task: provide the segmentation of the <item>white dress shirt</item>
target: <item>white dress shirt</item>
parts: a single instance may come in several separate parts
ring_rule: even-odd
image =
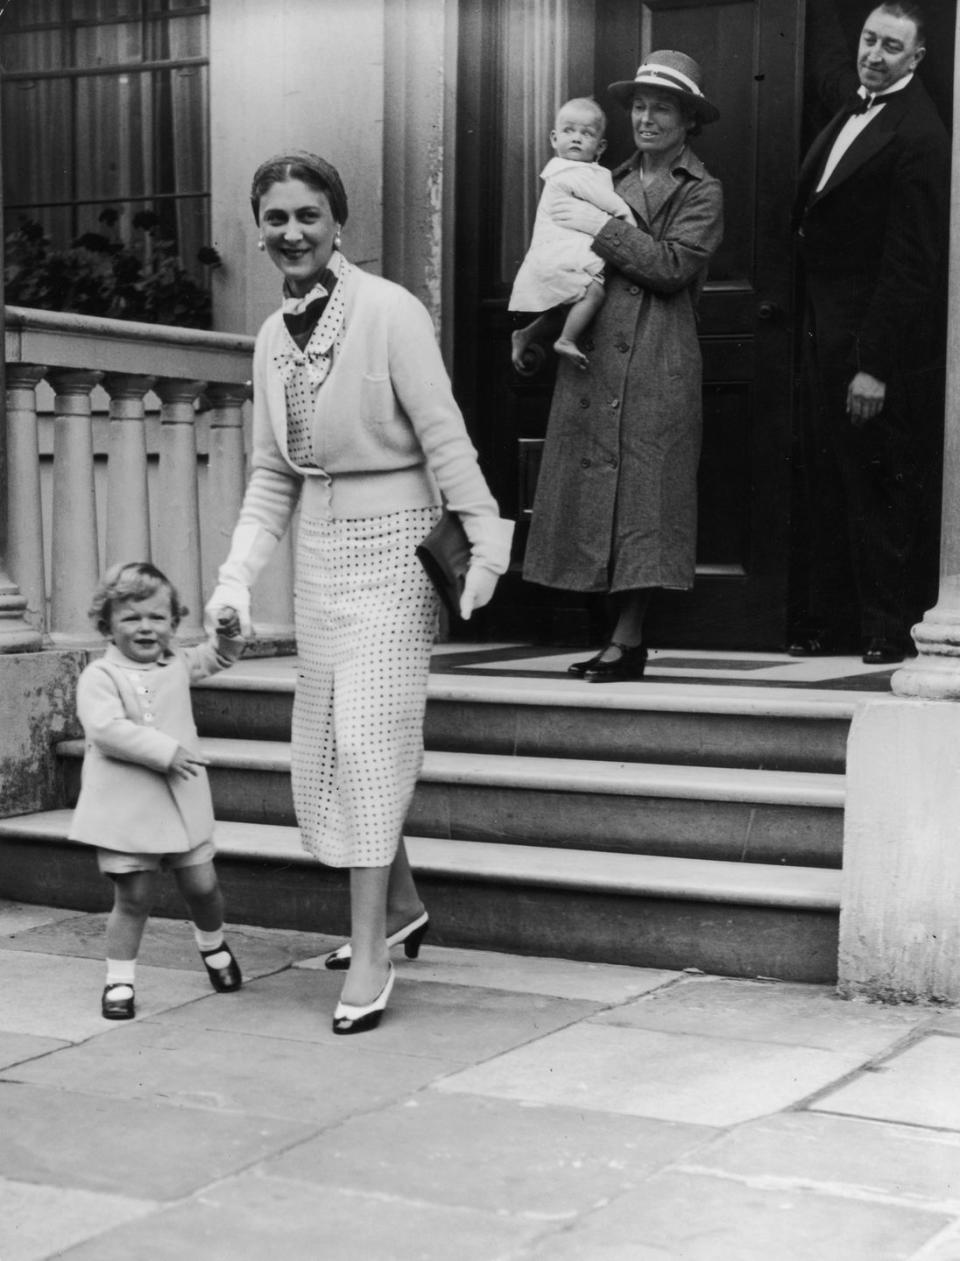
[[[829,154],[815,191],[820,192],[824,187],[842,158],[857,137],[880,113],[884,107],[883,99],[876,104],[870,99],[873,95],[862,86],[857,90],[862,99],[868,100],[867,109],[862,113],[852,114],[845,122],[838,133]],[[907,87],[914,75],[910,73],[902,78],[880,95],[884,97]]]

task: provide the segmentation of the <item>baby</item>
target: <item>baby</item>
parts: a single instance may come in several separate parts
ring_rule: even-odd
[[[106,653],[83,670],[78,683],[77,706],[86,739],[81,789],[70,833],[71,839],[96,846],[99,868],[114,882],[114,903],[106,928],[107,976],[101,1000],[101,1016],[111,1020],[131,1019],[135,1013],[134,987],[136,959],[160,869],[171,869],[192,916],[196,942],[214,990],[237,990],[243,982],[239,967],[223,936],[223,901],[214,866],[212,799],[192,713],[190,683],[229,667],[242,653],[244,645],[235,611],[223,610],[214,639],[195,647],[179,648],[174,642],[175,631],[185,611],[171,582],[150,563],[134,562],[110,567],[94,594],[90,617],[110,642]]]
[[[592,238],[585,233],[559,226],[553,217],[557,207],[572,198],[588,201],[610,215],[634,222],[629,205],[613,191],[612,175],[596,161],[605,149],[606,116],[593,99],[576,97],[561,106],[549,138],[555,155],[540,173],[545,185],[538,206],[530,246],[516,276],[509,303],[510,311],[545,313],[512,334],[512,361],[517,371],[527,373],[532,369],[528,352],[531,341],[544,337],[555,322],[554,308],[569,307],[553,350],[585,369],[588,361],[576,343],[604,301],[603,261],[591,248]]]

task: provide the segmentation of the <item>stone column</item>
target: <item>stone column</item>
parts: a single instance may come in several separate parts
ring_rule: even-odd
[[[45,366],[9,363],[6,369],[7,501],[7,561],[25,600],[25,620],[41,634],[46,624],[46,589],[36,394],[36,387],[47,372]]]
[[[952,176],[950,286],[940,584],[937,604],[913,631],[919,655],[893,675],[893,696],[866,703],[855,716],[848,744],[843,873],[838,974],[840,992],[894,1001],[960,1001],[960,824],[960,705],[950,703],[960,698],[960,242],[960,162],[955,157]],[[960,17],[955,61],[954,126],[960,128]]]
[[[38,651],[42,645],[40,630],[27,620],[28,601],[18,585],[7,572],[7,557],[8,527],[13,518],[13,507],[10,494],[13,480],[18,476],[17,464],[11,464],[8,470],[7,429],[7,415],[0,416],[0,483],[6,490],[6,503],[0,510],[0,653],[18,653]],[[2,314],[2,301],[0,301],[0,341],[5,340],[5,329]],[[3,379],[3,365],[0,364],[0,397],[5,397],[6,391]]]
[[[150,523],[144,405],[144,396],[154,385],[155,377],[130,374],[108,374],[103,381],[110,398],[110,433],[107,488],[106,564],[151,560]]]
[[[177,588],[189,611],[180,628],[180,637],[188,642],[202,639],[203,593],[200,566],[200,531],[194,402],[205,387],[206,382],[180,379],[163,379],[155,389],[162,403],[160,462],[158,485],[156,562]]]
[[[56,645],[76,647],[99,646],[103,641],[87,619],[90,600],[99,577],[100,565],[98,545],[90,393],[102,378],[102,372],[83,369],[63,369],[49,373],[49,380],[55,391],[55,420],[52,525],[51,629]]]

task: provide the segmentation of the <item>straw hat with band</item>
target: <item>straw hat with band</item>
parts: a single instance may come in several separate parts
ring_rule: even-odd
[[[701,87],[702,73],[697,62],[682,52],[670,50],[660,50],[649,54],[638,68],[634,80],[616,82],[608,86],[608,93],[626,108],[631,108],[636,92],[641,89],[667,90],[680,99],[682,104],[692,112],[701,123],[711,123],[719,118],[719,110],[705,98]]]

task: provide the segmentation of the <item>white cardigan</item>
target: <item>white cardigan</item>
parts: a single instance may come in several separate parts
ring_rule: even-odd
[[[303,491],[303,511],[314,517],[358,518],[440,503],[439,488],[450,507],[459,513],[472,547],[472,561],[500,574],[508,567],[513,523],[502,520],[483,476],[450,385],[427,309],[403,287],[352,267],[344,267],[339,283],[344,286],[344,332],[330,371],[318,393],[313,426],[313,450],[319,469],[298,468],[290,462],[286,444],[286,405],[283,381],[273,362],[286,336],[280,310],[266,319],[258,335],[254,355],[254,405],[252,471],[238,522],[240,536],[257,526],[279,540]]]

